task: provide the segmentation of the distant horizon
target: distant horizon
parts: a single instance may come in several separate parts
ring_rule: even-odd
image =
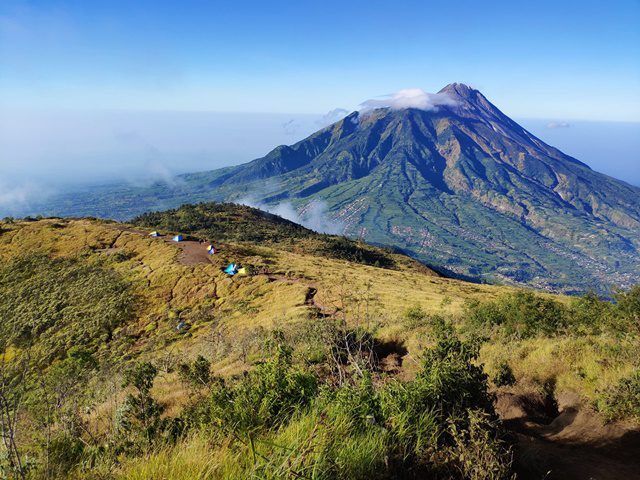
[[[98,186],[120,184],[144,185],[156,181],[168,181],[175,175],[205,171],[245,163],[265,155],[279,144],[294,144],[325,125],[326,115],[247,113],[194,112],[146,112],[105,110],[94,112],[66,109],[67,118],[40,116],[36,119],[28,117],[20,121],[0,114],[0,150],[8,152],[13,150],[21,154],[12,161],[8,154],[0,158],[0,217],[20,211],[22,206],[43,201],[52,195]],[[585,163],[597,171],[640,187],[640,122],[603,122],[558,118],[533,119],[515,118],[517,122],[546,143]]]
[[[548,0],[516,7],[505,0],[482,3],[460,0],[454,13],[445,0],[385,2],[327,0],[321,4],[279,0],[230,4],[186,0],[179,5],[145,0],[77,3],[69,0],[4,0],[0,8],[0,205],[27,200],[67,185],[82,185],[120,181],[143,182],[167,178],[179,172],[203,171],[259,159],[277,145],[294,143],[343,114],[364,105],[378,105],[399,91],[423,91],[424,102],[450,83],[464,83],[478,90],[509,117],[517,120],[546,142],[602,172],[640,187],[640,133],[640,1],[621,0],[603,8],[598,2],[559,2]]]

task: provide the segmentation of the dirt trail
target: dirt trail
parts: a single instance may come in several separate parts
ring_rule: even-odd
[[[195,241],[189,241],[189,240],[178,242],[173,242],[169,237],[164,239],[165,241],[176,244],[182,251],[178,258],[178,263],[185,265],[192,265],[206,263],[211,263],[211,255],[209,255],[206,249],[208,244]]]
[[[280,274],[267,274],[267,277],[270,282],[279,282],[295,284],[302,284],[307,287],[307,291],[305,295],[305,304],[315,309],[318,316],[329,316],[330,314],[327,307],[321,304],[317,301],[316,296],[318,289],[317,285],[304,279],[297,278],[293,278]]]
[[[581,403],[575,395],[561,395],[553,405],[549,400],[533,394],[527,395],[501,392],[498,396],[497,409],[508,428],[516,433],[518,440],[517,461],[520,477],[524,479],[599,480],[620,479],[629,480],[640,479],[640,431],[621,424],[605,424],[599,415]]]

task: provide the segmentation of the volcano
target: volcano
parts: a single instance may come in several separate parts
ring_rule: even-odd
[[[246,201],[270,208],[285,202],[304,216],[308,209],[321,207],[329,223],[348,236],[362,238],[373,243],[394,246],[449,275],[481,281],[526,285],[561,292],[608,291],[613,285],[623,287],[640,282],[640,189],[600,173],[535,137],[500,111],[480,91],[456,82],[442,89],[438,95],[448,101],[427,109],[386,107],[357,111],[291,146],[279,146],[264,157],[242,165],[214,171],[185,175],[172,187],[158,185],[144,191],[130,188],[101,194],[98,199],[110,194],[108,205],[116,211],[105,212],[94,200],[83,199],[80,209],[55,212],[124,217],[146,210],[205,200]]]

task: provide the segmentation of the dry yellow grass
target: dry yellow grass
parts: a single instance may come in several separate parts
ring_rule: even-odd
[[[113,267],[129,279],[142,299],[139,317],[140,328],[144,329],[153,318],[169,316],[171,311],[178,312],[210,304],[236,329],[272,326],[274,321],[283,322],[305,318],[310,307],[304,303],[309,287],[317,288],[316,303],[331,310],[340,303],[341,294],[367,293],[372,299],[371,305],[387,317],[400,316],[409,305],[420,305],[429,313],[451,313],[459,311],[464,301],[470,298],[491,298],[504,291],[504,287],[471,284],[432,276],[404,267],[399,272],[327,258],[292,253],[265,247],[259,249],[269,261],[269,269],[277,280],[272,282],[266,275],[230,278],[220,270],[229,261],[238,261],[248,264],[260,262],[260,258],[231,256],[236,246],[227,244],[210,262],[193,265],[179,263],[180,247],[162,239],[152,238],[125,225],[85,219],[79,220],[46,219],[38,221],[3,224],[3,232],[0,236],[0,262],[13,257],[41,252],[59,256],[87,254],[91,257],[108,257],[119,252],[131,258],[112,262]]]
[[[278,250],[270,247],[254,247],[248,250],[241,245],[221,245],[219,253],[201,263],[186,265],[181,262],[181,246],[163,239],[153,238],[127,225],[87,219],[73,220],[46,219],[40,221],[3,224],[0,236],[0,262],[16,256],[44,252],[56,256],[87,255],[90,261],[104,260],[128,279],[141,299],[135,322],[124,327],[136,333],[139,339],[132,348],[144,357],[153,358],[170,352],[178,363],[206,352],[209,326],[195,322],[188,336],[175,331],[177,320],[200,310],[211,312],[224,325],[232,342],[240,342],[250,331],[259,327],[267,329],[293,322],[311,321],[309,314],[312,307],[306,297],[310,288],[318,289],[314,301],[316,306],[332,313],[341,306],[343,298],[351,295],[368,301],[346,309],[349,317],[364,317],[364,308],[382,323],[378,333],[382,338],[401,340],[410,351],[406,368],[411,371],[413,354],[419,350],[422,332],[400,319],[408,306],[419,305],[428,313],[456,314],[461,312],[464,302],[470,299],[488,300],[512,288],[474,284],[434,276],[411,268],[408,262],[399,262],[401,270],[390,270],[333,259]],[[567,357],[583,364],[587,376],[605,375],[595,359],[589,363],[588,347],[577,347],[574,341],[532,341],[519,343],[513,352],[500,345],[484,346],[483,357],[491,369],[497,358],[509,354],[524,359],[515,363],[516,374],[544,377],[566,370]],[[268,269],[269,274],[230,278],[220,270],[229,260]],[[187,394],[177,386],[175,377],[159,379],[158,391],[174,408]],[[236,353],[225,357],[214,365],[219,374],[235,374],[249,367]],[[561,385],[576,386],[575,377],[559,375]],[[593,382],[586,388],[597,389],[597,382]]]

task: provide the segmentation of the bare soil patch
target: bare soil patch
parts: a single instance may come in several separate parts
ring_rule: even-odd
[[[583,404],[576,395],[568,394],[561,395],[553,402],[558,413],[553,417],[553,408],[547,395],[534,392],[530,393],[499,391],[496,409],[509,429],[516,435],[518,443],[516,461],[519,478],[526,479],[596,480],[621,479],[627,480],[640,479],[640,430],[624,423],[605,423],[599,414],[587,405]]]

